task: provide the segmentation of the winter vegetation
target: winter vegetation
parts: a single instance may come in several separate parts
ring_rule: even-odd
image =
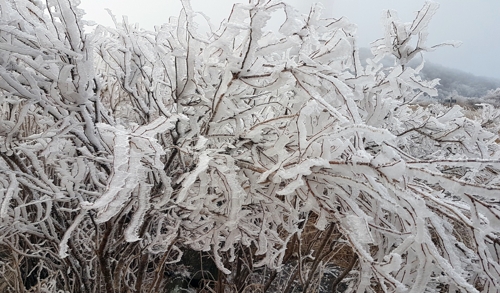
[[[77,0],[0,0],[0,275],[0,289],[4,292],[182,292],[327,292],[500,292],[500,186],[499,109],[485,103],[470,116],[461,106],[429,105],[425,107],[412,103],[423,95],[436,96],[438,80],[423,78],[423,54],[440,46],[426,44],[427,26],[439,5],[427,1],[411,22],[402,22],[394,11],[384,13],[385,36],[372,42],[372,59],[360,60],[354,26],[345,19],[323,19],[320,6],[313,6],[307,16],[281,1],[252,0],[245,4],[235,4],[227,21],[201,31],[203,15],[192,10],[187,0],[179,16],[149,32],[117,19],[114,28],[98,26],[87,34]],[[278,12],[287,17],[275,30],[265,24]],[[381,62],[387,55],[395,59],[390,65]],[[418,66],[408,66],[413,59],[419,60]]]

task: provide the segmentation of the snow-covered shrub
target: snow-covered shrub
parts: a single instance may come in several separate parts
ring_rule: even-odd
[[[46,292],[157,292],[166,288],[169,266],[179,262],[187,249],[211,255],[220,275],[204,285],[223,293],[257,287],[264,291],[292,292],[293,288],[307,292],[320,291],[322,275],[335,275],[328,285],[335,289],[343,281],[347,292],[388,292],[448,290],[495,292],[500,287],[498,181],[499,150],[496,133],[463,115],[460,107],[409,105],[423,93],[435,96],[437,80],[425,81],[418,76],[424,64],[414,69],[406,65],[414,57],[435,47],[426,47],[427,26],[438,5],[428,1],[412,22],[402,23],[392,10],[385,13],[385,36],[372,44],[375,58],[362,67],[356,46],[355,27],[345,19],[322,19],[320,6],[313,6],[308,16],[280,1],[251,1],[247,4],[235,4],[229,18],[220,27],[201,34],[193,20],[196,15],[186,0],[180,16],[150,32],[116,21],[116,28],[99,27],[92,33],[85,35],[77,0],[0,0],[0,113],[0,240],[16,261],[1,266],[18,278],[10,286],[19,293],[32,285]],[[273,12],[285,13],[285,21],[276,31],[268,31],[266,24]],[[386,55],[397,57],[394,66],[384,67],[378,63]]]

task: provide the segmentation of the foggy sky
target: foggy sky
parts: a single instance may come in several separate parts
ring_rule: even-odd
[[[459,48],[443,47],[434,52],[426,53],[425,58],[431,61],[478,75],[500,78],[500,0],[439,0],[440,8],[434,17],[429,27],[429,38],[428,45],[433,45],[445,41],[453,40],[464,42]],[[306,13],[313,2],[321,2],[325,8],[325,15],[337,17],[345,16],[352,22],[358,25],[358,41],[360,46],[368,47],[370,42],[382,36],[383,32],[381,22],[382,12],[387,9],[395,9],[403,21],[410,22],[425,2],[424,0],[321,0],[317,1],[299,0],[288,0],[287,2],[295,6],[301,11]],[[181,8],[180,0],[81,0],[81,6],[87,13],[86,18],[95,21],[100,24],[111,25],[111,20],[104,8],[110,8],[116,16],[120,19],[122,15],[127,15],[130,23],[139,23],[141,27],[152,30],[155,26],[166,22],[169,16],[177,16]],[[228,16],[234,2],[248,2],[244,0],[191,0],[192,6],[194,10],[203,12],[210,16],[215,24],[224,18]]]

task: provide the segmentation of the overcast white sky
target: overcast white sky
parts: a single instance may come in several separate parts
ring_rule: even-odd
[[[426,55],[426,59],[451,67],[479,75],[500,78],[500,0],[438,0],[441,6],[430,25],[429,46],[444,41],[455,40],[464,42],[460,48],[445,47]],[[358,38],[360,46],[367,46],[372,41],[382,36],[382,27],[380,23],[382,11],[386,9],[395,9],[403,21],[411,21],[425,1],[420,0],[284,0],[305,13],[313,2],[323,2],[327,15],[335,17],[346,16],[350,21],[358,25]],[[104,9],[109,7],[116,16],[127,15],[130,23],[139,23],[142,27],[153,30],[154,25],[165,23],[169,16],[177,15],[181,8],[180,0],[81,0],[81,6],[87,13],[86,18],[105,25],[111,25],[110,17]],[[228,16],[233,3],[240,2],[248,2],[245,0],[191,0],[193,9],[208,14],[216,23]]]

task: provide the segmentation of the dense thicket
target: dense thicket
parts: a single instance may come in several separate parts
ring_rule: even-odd
[[[220,27],[201,33],[193,19],[196,14],[185,0],[179,17],[149,33],[125,22],[113,28],[98,27],[86,35],[76,0],[0,0],[0,243],[4,256],[0,266],[4,289],[13,292],[159,292],[188,284],[173,284],[178,273],[205,292],[311,292],[342,289],[347,292],[496,292],[500,286],[499,246],[500,242],[499,179],[498,110],[485,104],[474,121],[464,116],[460,107],[429,106],[425,108],[409,104],[424,93],[435,95],[436,80],[427,81],[418,76],[424,64],[412,69],[407,62],[433,47],[426,47],[427,26],[438,5],[428,1],[412,22],[401,22],[391,10],[385,14],[385,36],[372,44],[373,59],[362,65],[359,58],[354,26],[345,19],[322,19],[319,6],[312,7],[308,16],[279,1],[255,1],[235,5],[229,18]],[[200,273],[186,259],[199,255],[209,257],[216,269],[200,265]],[[279,29],[271,30],[265,25],[273,12],[287,15]],[[396,57],[391,67],[378,64],[387,54]]]

